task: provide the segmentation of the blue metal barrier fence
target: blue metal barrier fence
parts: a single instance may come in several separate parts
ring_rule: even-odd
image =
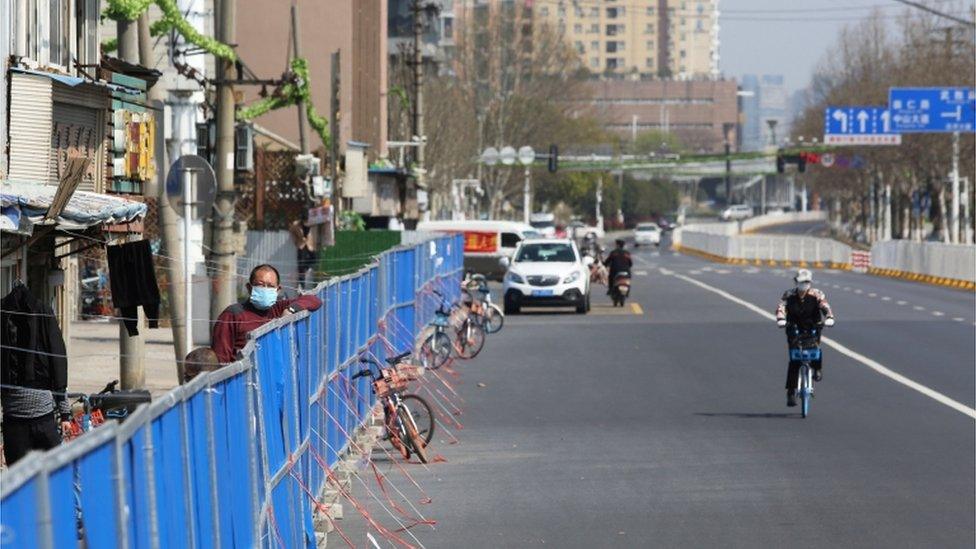
[[[77,546],[79,512],[88,548],[94,548],[316,547],[313,524],[314,498],[320,494],[356,428],[368,418],[374,400],[368,378],[351,381],[360,354],[369,351],[379,358],[412,349],[423,326],[431,319],[436,301],[430,290],[435,287],[452,299],[459,295],[463,242],[460,236],[445,236],[382,253],[374,263],[353,274],[318,285],[315,291],[324,303],[315,313],[305,311],[273,321],[253,333],[240,361],[199,377],[138,410],[123,424],[108,424],[46,453],[33,452],[0,477],[0,547],[44,548]]]

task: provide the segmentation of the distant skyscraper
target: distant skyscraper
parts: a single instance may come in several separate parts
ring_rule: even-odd
[[[762,150],[772,144],[769,121],[775,120],[775,143],[780,146],[790,134],[790,117],[791,107],[783,75],[744,75],[742,79],[741,90],[753,94],[742,97],[743,126],[742,131],[742,149],[748,151]]]

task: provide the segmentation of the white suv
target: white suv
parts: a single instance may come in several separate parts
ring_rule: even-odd
[[[639,223],[635,228],[633,233],[635,246],[639,246],[643,244],[652,244],[656,246],[660,245],[661,235],[661,228],[655,223]]]
[[[582,258],[575,243],[568,239],[540,239],[521,242],[510,262],[506,257],[501,260],[508,268],[503,285],[505,314],[518,313],[522,306],[574,306],[578,314],[585,314],[590,308],[590,276],[589,265],[591,258]]]

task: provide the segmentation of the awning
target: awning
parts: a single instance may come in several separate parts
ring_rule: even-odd
[[[11,67],[10,70],[14,72],[45,77],[70,87],[75,87],[81,84],[87,83],[93,85],[107,88],[111,90],[130,95],[140,95],[144,93],[143,91],[123,85],[78,77],[49,72],[33,70],[16,67]]]
[[[4,181],[0,188],[0,205],[4,214],[0,217],[0,227],[5,232],[15,232],[23,234],[23,227],[28,220],[30,224],[53,225],[60,229],[78,230],[101,224],[116,224],[130,222],[145,215],[148,207],[143,203],[129,200],[120,196],[83,191],[75,191],[60,216],[53,220],[43,220],[52,202],[58,187],[49,185]]]

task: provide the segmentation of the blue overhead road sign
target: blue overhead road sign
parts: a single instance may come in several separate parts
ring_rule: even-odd
[[[825,112],[824,129],[825,127],[824,143],[835,145],[897,145],[901,143],[901,136],[892,130],[891,117],[887,109],[882,106],[846,106],[842,107],[826,107]]]
[[[954,87],[945,88],[891,88],[889,94],[889,107],[892,117],[892,126],[894,131],[903,133],[952,132],[973,132],[976,127],[976,90],[970,88]]]

